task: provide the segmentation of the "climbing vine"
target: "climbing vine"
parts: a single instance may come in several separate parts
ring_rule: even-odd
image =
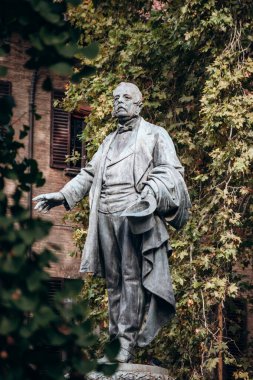
[[[106,135],[116,127],[111,117],[112,105],[112,90],[121,80],[134,82],[141,88],[144,98],[143,116],[151,122],[165,128],[172,137],[186,173],[186,180],[193,204],[190,220],[181,232],[169,231],[174,252],[170,260],[174,287],[177,301],[177,317],[163,330],[149,349],[137,351],[137,359],[148,363],[155,358],[168,367],[177,379],[197,380],[220,379],[223,371],[229,379],[250,379],[250,346],[246,351],[238,342],[241,333],[240,326],[245,308],[244,303],[251,285],[244,273],[246,268],[252,265],[251,247],[252,219],[250,215],[252,188],[251,164],[253,155],[252,145],[253,99],[253,63],[252,50],[253,6],[250,1],[183,0],[179,1],[127,2],[100,2],[96,5],[85,1],[75,10],[69,12],[70,21],[83,29],[85,42],[98,41],[100,45],[100,53],[96,60],[97,74],[77,85],[69,84],[64,105],[70,111],[81,102],[89,103],[93,110],[87,121],[83,137],[90,158]],[[106,306],[99,286],[94,285],[92,296],[94,315],[103,324]],[[80,223],[76,235],[79,246],[83,244],[87,224],[80,228]],[[90,288],[85,287],[84,294],[89,296]],[[252,307],[248,301],[247,308]]]

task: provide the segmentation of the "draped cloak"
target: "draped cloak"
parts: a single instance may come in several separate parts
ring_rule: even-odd
[[[171,252],[166,224],[168,223],[178,230],[186,223],[188,216],[188,210],[191,206],[187,189],[183,177],[183,168],[177,157],[174,145],[166,130],[147,122],[142,117],[141,119],[136,138],[134,153],[134,182],[137,193],[141,193],[145,186],[150,186],[156,195],[157,207],[155,214],[156,223],[153,229],[143,234],[142,255],[142,283],[148,294],[145,317],[137,341],[138,346],[143,347],[150,343],[161,327],[166,324],[175,312],[175,302],[168,263],[168,256]],[[116,135],[116,131],[107,136],[92,159],[85,168],[81,169],[80,173],[63,187],[60,191],[64,195],[68,208],[72,209],[81,199],[89,193],[90,212],[88,233],[83,251],[80,270],[83,273],[88,272],[98,276],[104,276],[103,258],[99,250],[98,237],[98,208],[107,153]]]

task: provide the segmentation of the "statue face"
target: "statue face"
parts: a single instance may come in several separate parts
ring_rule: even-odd
[[[132,87],[126,84],[125,85],[121,85],[116,88],[113,94],[114,96],[114,109],[113,114],[118,118],[129,118],[129,119],[137,115],[139,115],[140,111],[140,104],[141,102],[137,94]]]

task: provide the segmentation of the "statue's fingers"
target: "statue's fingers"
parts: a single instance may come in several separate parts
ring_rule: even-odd
[[[148,193],[147,191],[143,192],[141,194],[141,199],[147,198],[146,197]]]
[[[38,209],[39,212],[44,212],[44,211],[47,207],[48,204],[47,203],[43,203]]]
[[[37,196],[32,199],[34,201],[41,201],[45,199],[46,199],[46,195],[44,194],[39,195]]]
[[[45,207],[44,208],[42,211],[42,213],[46,213],[52,208],[50,207],[52,206],[48,205]]]
[[[40,211],[39,212],[43,211],[46,206],[47,208],[48,202],[46,201],[43,201],[39,202],[36,206],[36,210]]]
[[[37,210],[38,210],[42,207],[41,206],[45,204],[45,201],[40,201],[35,205],[34,209]]]

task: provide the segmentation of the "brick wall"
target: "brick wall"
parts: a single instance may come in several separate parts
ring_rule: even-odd
[[[33,149],[34,153],[33,157],[37,160],[40,169],[44,174],[46,181],[45,185],[41,188],[33,187],[32,194],[33,197],[42,193],[58,191],[70,179],[65,175],[64,170],[50,168],[50,137],[52,92],[46,92],[42,90],[41,85],[46,76],[47,72],[41,70],[38,74],[35,99],[36,107],[36,112],[43,117],[39,120],[35,120],[33,140],[34,139]],[[25,50],[28,46],[16,36],[13,40],[11,46],[11,52],[7,59],[1,57],[1,62],[8,67],[8,74],[4,79],[12,82],[12,94],[15,98],[16,106],[14,110],[13,123],[16,133],[16,137],[18,137],[20,127],[24,124],[29,125],[29,99],[31,87],[32,71],[26,70],[23,66],[26,59]],[[35,245],[35,249],[40,249],[51,243],[56,243],[61,247],[56,253],[59,259],[58,263],[53,265],[50,272],[52,276],[74,278],[79,276],[79,268],[80,260],[76,258],[71,258],[68,253],[74,251],[71,226],[63,222],[63,217],[65,213],[65,208],[61,206],[51,210],[47,215],[39,214],[43,218],[52,221],[54,225],[49,236],[45,240],[40,242]],[[53,82],[54,88],[63,89],[66,83],[66,79],[59,77],[54,77]],[[24,155],[28,156],[28,137],[24,140],[25,146]],[[8,190],[11,194],[13,186],[11,182],[8,185]],[[32,210],[33,216],[39,216],[38,212]],[[29,202],[26,196],[23,202]]]
[[[247,302],[247,325],[249,336],[248,335],[249,340],[252,339],[253,339],[253,307],[252,298],[253,294],[252,290],[247,293],[247,298],[246,296],[247,301],[251,301],[249,302]],[[248,268],[244,269],[242,274],[245,276],[253,288],[253,269],[250,265]]]

